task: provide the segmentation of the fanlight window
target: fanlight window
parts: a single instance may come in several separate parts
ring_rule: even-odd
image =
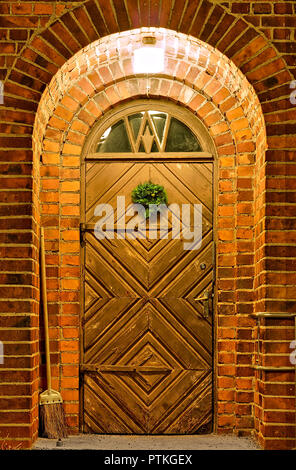
[[[202,152],[203,150],[199,141],[189,127],[178,119],[164,112],[158,111],[144,111],[124,117],[107,129],[100,138],[97,147],[97,153],[141,153],[176,152]]]

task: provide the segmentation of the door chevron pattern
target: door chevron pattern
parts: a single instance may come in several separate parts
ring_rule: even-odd
[[[84,237],[84,314],[82,323],[83,337],[83,358],[81,363],[83,403],[83,431],[101,434],[197,434],[211,431],[212,418],[212,315],[205,317],[202,301],[197,300],[205,291],[213,289],[213,236],[212,163],[113,163],[86,163],[85,223],[91,227],[99,220],[94,215],[94,208],[99,204],[110,204],[114,209],[116,223],[123,215],[116,213],[116,196],[125,196],[127,206],[130,202],[132,189],[139,184],[150,180],[165,187],[170,204],[202,204],[203,214],[202,243],[198,250],[184,251],[184,239],[124,239],[97,240],[93,230],[87,230]]]

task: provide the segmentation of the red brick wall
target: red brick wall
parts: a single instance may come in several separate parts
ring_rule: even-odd
[[[0,335],[5,347],[5,363],[0,369],[0,435],[16,446],[20,440],[27,447],[36,438],[38,419],[38,335],[38,231],[40,202],[42,222],[46,227],[47,272],[48,280],[55,386],[62,390],[69,423],[77,429],[78,392],[78,290],[72,288],[79,277],[78,207],[79,199],[79,156],[86,132],[105,109],[130,96],[142,96],[141,84],[131,80],[127,89],[125,80],[131,74],[128,59],[119,73],[117,64],[104,67],[72,89],[59,72],[48,90],[47,85],[65,62],[71,82],[87,72],[87,65],[70,59],[75,53],[100,37],[141,26],[159,26],[191,34],[224,53],[220,75],[228,68],[227,58],[231,59],[253,86],[262,106],[267,133],[268,153],[264,155],[264,142],[258,133],[254,141],[259,108],[250,108],[243,77],[235,71],[224,76],[225,90],[219,95],[216,81],[200,73],[197,82],[193,69],[167,67],[167,77],[151,82],[151,96],[167,95],[168,85],[171,99],[186,104],[203,119],[215,136],[219,151],[220,166],[218,220],[219,251],[218,396],[219,430],[225,432],[248,432],[255,426],[259,441],[267,448],[295,447],[294,372],[254,371],[253,365],[288,365],[287,347],[293,334],[293,319],[257,320],[251,313],[295,314],[293,227],[294,167],[293,160],[295,145],[293,125],[296,110],[289,100],[289,85],[295,74],[294,28],[295,17],[290,13],[295,6],[292,2],[250,2],[190,1],[143,2],[125,1],[93,0],[81,2],[0,2],[0,76],[5,86],[5,102],[0,107],[1,186],[0,205],[2,227],[0,253],[1,272]],[[183,93],[185,84],[202,91],[190,106]],[[215,60],[208,60],[208,75],[216,75]],[[45,90],[36,123],[32,142],[33,126],[38,105]],[[200,65],[205,67],[207,56],[200,55]],[[39,154],[42,147],[42,163],[39,176]],[[275,352],[269,338],[277,340]],[[110,58],[116,56],[116,50],[110,49]],[[179,51],[178,60],[187,52]],[[107,60],[102,53],[100,61]],[[256,98],[251,87],[252,100]]]

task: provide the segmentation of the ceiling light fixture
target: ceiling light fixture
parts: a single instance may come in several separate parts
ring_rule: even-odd
[[[144,37],[142,41],[143,47],[139,48],[134,51],[133,64],[135,74],[150,74],[161,73],[164,69],[164,51],[162,48],[154,47],[156,43],[156,38],[152,37]]]

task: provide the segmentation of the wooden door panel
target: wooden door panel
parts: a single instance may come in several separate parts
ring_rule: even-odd
[[[171,302],[162,302],[162,299],[156,299],[152,302],[155,308],[152,311],[150,326],[153,336],[159,340],[164,345],[166,350],[178,360],[183,369],[206,369],[211,367],[211,356],[209,353],[210,344],[204,344],[207,338],[202,339],[211,332],[211,326],[200,317],[191,318],[193,325],[200,328],[194,330],[194,334],[190,334],[194,329],[188,330],[186,323],[191,323],[186,317],[190,317],[190,312],[192,315],[192,306],[189,307],[183,299],[171,299]]]
[[[95,224],[98,218],[94,216],[94,209],[99,204],[109,204],[114,208],[115,222],[125,214],[117,214],[116,196],[125,196],[127,205],[131,203],[131,192],[139,184],[150,180],[165,187],[170,204],[202,204],[203,213],[201,246],[196,250],[184,251],[184,237],[177,239],[164,239],[123,239],[97,240],[93,232],[88,230],[84,237],[84,277],[83,364],[81,368],[83,375],[83,429],[87,432],[119,434],[190,434],[202,432],[209,428],[212,418],[212,315],[205,319],[202,301],[195,300],[213,285],[213,253],[212,164],[172,163],[119,163],[88,163],[86,169],[86,224]],[[203,262],[205,269],[200,269]]]
[[[144,260],[138,260],[135,250],[131,251],[131,244],[127,244],[124,240],[106,240],[100,241],[95,238],[94,234],[87,233],[86,237],[85,260],[87,273],[92,274],[98,285],[98,289],[102,291],[105,290],[107,297],[128,297],[135,298],[145,296],[148,280],[147,268],[145,271],[145,264]],[[131,261],[127,261],[129,254],[135,262],[134,270],[128,269]],[[123,263],[124,258],[128,266]]]
[[[137,186],[142,180],[146,181],[149,176],[149,169],[143,164],[120,163],[119,165],[102,163],[90,164],[86,164],[86,195],[85,199],[86,213],[86,220],[90,222],[95,219],[93,210],[97,203],[103,204],[107,203],[112,204],[115,209],[116,207],[116,199],[119,193],[121,195],[130,192],[134,189],[134,182],[138,180]],[[91,170],[91,179],[87,178]]]
[[[157,164],[151,165],[150,172],[150,179],[157,184],[163,185],[166,189],[168,196],[168,200],[169,204],[174,203],[181,205],[190,203],[193,204],[203,204],[203,216],[212,227],[212,184],[201,173],[198,178],[198,172],[194,168],[194,164],[188,163],[167,163],[165,164]],[[203,164],[198,164],[202,166],[203,168]]]
[[[154,434],[193,434],[198,432],[199,428],[211,421],[212,406],[211,402],[212,386],[212,380],[211,373],[207,371],[191,371],[183,370],[168,390],[153,403],[150,415],[150,432]]]
[[[97,220],[94,214],[94,209],[97,204],[109,204],[113,206],[115,213],[115,219],[116,221],[119,215],[116,210],[117,206],[117,195],[126,196],[128,203],[131,203],[131,194],[133,189],[139,184],[149,180],[149,167],[142,163],[124,163],[112,164],[96,163],[94,168],[94,164],[86,164],[86,175],[88,175],[89,168],[91,168],[92,172],[91,184],[89,186],[86,180],[86,196],[85,200],[86,208],[86,218],[87,224]],[[122,171],[117,171],[117,167],[123,165]]]
[[[116,364],[120,359],[127,349],[131,347],[148,327],[148,320],[145,314],[145,299],[140,299],[134,300],[126,298],[127,299],[113,299],[108,306],[103,312],[98,311],[91,321],[84,323],[84,352],[86,363],[91,364]],[[109,317],[109,323],[105,320]]]
[[[93,422],[100,431],[97,433],[108,434],[143,434],[148,432],[148,414],[143,403],[132,394],[121,379],[123,373],[109,374],[99,372],[94,374],[86,374],[84,384],[84,407],[85,432],[96,432]]]
[[[126,279],[132,290],[139,296],[144,296],[149,286],[149,278],[148,261],[145,256],[146,255],[139,250],[139,240],[105,240],[100,243],[106,249],[105,254],[108,264],[114,268],[116,272],[120,273],[120,277],[124,276],[123,279]]]
[[[162,297],[171,296],[177,298],[186,296],[191,286],[197,285],[203,278],[205,273],[200,268],[200,263],[206,263],[207,272],[212,271],[213,265],[213,252],[212,233],[203,236],[202,245],[197,255],[196,251],[184,251],[183,241],[173,240],[160,252],[152,259],[149,268],[149,282],[151,293],[154,297]]]

